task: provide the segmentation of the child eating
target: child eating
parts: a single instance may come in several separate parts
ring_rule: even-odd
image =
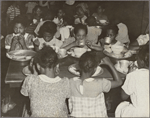
[[[59,40],[54,37],[55,34],[57,30],[56,28],[57,28],[56,24],[52,23],[54,22],[48,21],[44,23],[40,28],[39,33],[38,31],[39,37],[39,38],[34,39],[34,42],[36,50],[38,50],[42,49],[44,44],[47,45],[52,46],[50,47],[56,48],[56,50],[62,45],[62,41]]]
[[[23,83],[21,90],[21,94],[22,94],[25,96],[29,96],[30,100],[31,116],[32,117],[67,117],[67,108],[65,102],[66,98],[70,97],[69,96],[69,81],[67,78],[63,78],[63,79],[56,75],[57,66],[58,62],[58,58],[56,53],[55,52],[51,47],[46,46],[41,49],[41,50],[37,52],[36,56],[34,58],[34,63],[35,63],[33,67],[36,68],[39,73],[39,75],[30,75],[26,77]]]
[[[7,35],[5,39],[5,47],[9,53],[9,51],[18,50],[29,50],[34,48],[32,41],[32,40],[34,37],[34,36],[25,32],[25,30],[27,26],[27,22],[24,17],[19,16],[15,18],[13,22],[14,26],[13,24],[13,29],[14,33],[10,34]]]
[[[96,60],[95,54],[92,52],[87,52],[83,54],[79,60],[80,75],[82,76],[78,77],[75,77],[70,80],[71,94],[69,101],[70,116],[75,117],[107,117],[107,113],[105,103],[104,96],[104,92],[109,92],[111,88],[114,88],[119,86],[122,84],[122,80],[119,77],[113,65],[110,61],[109,58],[104,58],[102,61],[104,62],[100,64],[104,64],[108,66],[109,66],[113,73],[114,79],[113,81],[110,81],[106,79],[96,79],[92,77],[96,70],[98,65],[98,63]]]
[[[125,101],[121,103],[120,103],[116,109],[115,114],[116,117],[149,117],[149,45],[146,45],[142,47],[142,48],[139,52],[137,56],[137,59],[138,69],[130,73],[126,76],[126,79],[123,86],[122,87],[123,91],[122,92],[122,99],[125,100],[130,97],[132,103]]]
[[[71,37],[65,40],[65,41],[61,47],[62,48],[66,49],[67,50],[72,49],[70,48],[77,47],[78,46],[87,48],[87,46],[85,44],[87,32],[87,28],[86,25],[81,24],[77,24],[76,26],[75,24],[74,31],[74,37]]]

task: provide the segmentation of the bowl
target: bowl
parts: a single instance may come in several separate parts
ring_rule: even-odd
[[[110,44],[111,42],[111,38],[109,37],[105,37],[105,43]]]
[[[58,53],[62,58],[66,56],[67,52],[67,50],[65,49],[60,49],[59,48]]]
[[[100,23],[104,24],[108,21],[105,20],[100,20]]]
[[[87,50],[88,49],[82,48],[74,48],[74,50],[75,56],[79,58],[80,56],[81,58],[81,55],[85,53]]]
[[[111,48],[114,54],[121,54],[122,51],[123,53],[124,47],[125,46],[116,45],[112,45]]]

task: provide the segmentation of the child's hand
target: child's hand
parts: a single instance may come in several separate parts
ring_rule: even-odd
[[[40,44],[39,40],[37,38],[35,41],[34,39],[34,44],[37,46],[41,45]]]
[[[15,44],[20,43],[18,41],[18,37],[17,36],[13,37],[12,44],[13,45],[17,45]]]
[[[86,44],[89,48],[92,48],[92,42],[91,41],[87,41]]]
[[[101,64],[113,65],[109,58],[108,57],[104,57],[106,58],[103,58]]]
[[[23,35],[20,35],[19,37],[19,41],[21,45],[25,45],[25,39]]]

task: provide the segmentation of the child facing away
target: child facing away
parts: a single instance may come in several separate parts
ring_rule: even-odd
[[[75,77],[71,79],[70,80],[71,93],[69,101],[69,104],[70,116],[75,117],[107,117],[107,112],[105,104],[104,93],[105,92],[109,92],[111,88],[114,88],[120,86],[122,83],[122,81],[118,75],[113,65],[107,57],[102,60],[104,62],[100,64],[104,64],[108,66],[112,70],[114,77],[115,78],[111,81],[108,80],[103,78],[104,79],[96,79],[92,77],[96,70],[98,65],[98,62],[96,61],[95,54],[92,52],[86,52],[80,57],[79,62],[80,73],[80,77]]]
[[[123,86],[122,87],[122,99],[125,100],[130,97],[132,103],[125,101],[121,103],[120,103],[116,109],[115,114],[116,117],[149,117],[149,45],[144,45],[146,46],[143,46],[137,55],[137,59],[138,69],[128,74],[127,73],[126,79]]]
[[[44,44],[47,45],[48,45],[56,49],[56,53],[57,51],[57,49],[61,47],[62,43],[63,42],[55,38],[55,36],[54,36],[57,30],[57,28],[56,24],[50,21],[48,21],[46,22],[41,26],[39,31],[38,34],[39,32],[39,37],[35,38],[33,42],[34,42],[36,50],[39,50],[43,48]]]
[[[74,28],[74,37],[70,37],[67,39],[65,41],[61,47],[62,48],[66,49],[67,50],[68,50],[74,47],[83,47],[87,48],[86,43],[85,43],[87,39],[86,38],[88,30],[87,32],[87,26],[80,23],[80,24],[75,25]],[[82,46],[81,44],[82,42]]]
[[[40,51],[39,50],[33,60],[34,62],[33,69],[37,68],[37,70],[39,73],[39,75],[30,75],[26,77],[23,83],[21,90],[21,94],[22,94],[25,96],[29,96],[30,101],[31,117],[67,117],[67,107],[65,102],[66,98],[68,98],[70,94],[69,91],[70,91],[69,86],[69,81],[67,78],[63,78],[63,79],[58,76],[57,75],[57,69],[58,59],[57,55],[54,50],[50,47],[46,46],[47,47],[43,47]]]
[[[5,47],[8,52],[10,51],[17,50],[29,50],[34,48],[32,40],[34,37],[34,36],[28,33],[27,34],[25,30],[27,26],[27,19],[26,21],[25,17],[19,16],[15,18],[13,22],[13,32],[15,33],[9,34],[7,35],[5,39]]]

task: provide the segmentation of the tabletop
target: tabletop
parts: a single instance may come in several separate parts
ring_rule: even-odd
[[[10,87],[20,87],[22,83],[26,76],[24,75],[22,71],[25,66],[29,65],[29,61],[25,62],[21,62],[10,60],[10,61],[7,73],[5,79],[5,83],[10,85]],[[79,59],[69,56],[68,57],[61,59],[60,60],[60,71],[59,76],[62,77],[66,77],[71,78],[77,76],[73,74],[68,71],[68,67],[72,64],[76,63],[78,60]],[[94,78],[106,78],[112,80],[112,74],[108,67],[106,66],[102,66],[103,70],[104,70],[102,74]],[[100,53],[99,52],[97,56],[100,58],[104,57],[106,55],[104,55]],[[125,75],[118,72],[119,76],[124,79]]]

